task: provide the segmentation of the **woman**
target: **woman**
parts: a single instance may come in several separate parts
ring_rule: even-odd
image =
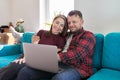
[[[32,42],[34,43],[45,44],[49,45],[53,45],[57,46],[59,52],[60,51],[61,51],[65,43],[65,39],[64,36],[66,35],[68,27],[67,29],[67,18],[63,15],[59,15],[57,16],[53,19],[53,20],[50,31],[41,30],[37,33],[38,34],[32,37]],[[25,64],[25,61],[23,57],[21,58],[20,58],[9,64],[9,66],[5,67],[0,70],[0,80],[14,80],[17,76],[18,72],[23,68],[24,68]]]

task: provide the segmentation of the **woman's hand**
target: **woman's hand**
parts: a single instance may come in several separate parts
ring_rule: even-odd
[[[38,44],[38,43],[40,39],[40,37],[36,35],[33,35],[32,38],[32,43],[34,44]]]
[[[25,58],[24,57],[19,59],[18,59],[13,62],[18,63],[20,64],[25,63]]]

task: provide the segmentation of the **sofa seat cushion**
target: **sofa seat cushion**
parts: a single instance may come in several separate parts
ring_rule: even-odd
[[[20,56],[20,54],[16,54],[16,55],[4,56],[0,57],[0,68],[1,68],[8,65],[10,62],[14,60]]]
[[[86,80],[120,80],[120,71],[109,69],[103,68],[105,69],[102,69],[97,72],[89,78]]]

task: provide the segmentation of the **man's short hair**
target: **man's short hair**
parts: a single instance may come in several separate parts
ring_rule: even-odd
[[[69,16],[73,16],[73,15],[77,16],[78,15],[82,20],[83,16],[82,18],[82,13],[78,10],[73,10],[69,12],[68,15]]]

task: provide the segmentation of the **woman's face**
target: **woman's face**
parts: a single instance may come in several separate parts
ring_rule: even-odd
[[[62,32],[65,24],[65,21],[61,18],[57,18],[53,21],[52,28],[52,33],[57,35],[58,34]]]

